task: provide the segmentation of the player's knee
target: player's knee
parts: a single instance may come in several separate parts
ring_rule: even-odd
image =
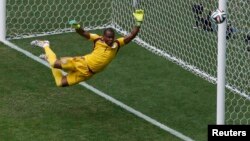
[[[56,82],[56,86],[59,87],[65,87],[69,86],[67,79],[66,75],[65,77],[64,75],[61,79],[57,79]]]
[[[56,86],[59,87],[65,87],[70,86],[66,83],[58,82],[56,80]]]
[[[56,60],[54,63],[50,63],[50,65],[51,67],[61,69],[62,68],[61,65],[61,61],[60,60]]]

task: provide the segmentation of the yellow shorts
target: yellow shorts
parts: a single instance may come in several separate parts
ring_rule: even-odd
[[[78,56],[80,57],[64,57],[60,59],[61,61],[61,65],[63,70],[65,70],[68,74],[66,75],[68,84],[71,85],[77,84],[78,83],[82,81],[84,81],[90,78],[93,74],[89,69],[85,60],[83,56]]]

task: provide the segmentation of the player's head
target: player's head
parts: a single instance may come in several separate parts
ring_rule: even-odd
[[[103,33],[103,38],[105,43],[110,46],[112,45],[115,39],[115,33],[113,29],[111,28],[106,28]]]

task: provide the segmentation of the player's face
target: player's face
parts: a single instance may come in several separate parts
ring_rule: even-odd
[[[104,40],[107,45],[112,46],[112,45],[114,41],[115,36],[114,33],[110,32],[111,31],[107,31],[105,32],[103,38],[104,36]]]

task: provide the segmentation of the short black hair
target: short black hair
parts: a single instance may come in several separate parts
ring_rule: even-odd
[[[104,28],[103,34],[104,34],[109,31],[110,32],[114,34],[115,34],[115,33],[114,29],[110,28],[106,28],[105,30]]]

